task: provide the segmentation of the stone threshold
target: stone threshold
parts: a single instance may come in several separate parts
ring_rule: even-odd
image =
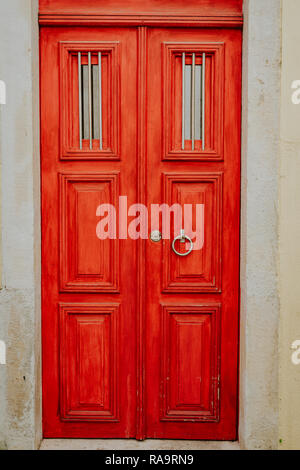
[[[240,446],[238,442],[220,441],[207,441],[185,440],[172,440],[150,439],[139,441],[132,439],[54,439],[43,439],[40,446],[40,450],[175,450],[240,450]]]

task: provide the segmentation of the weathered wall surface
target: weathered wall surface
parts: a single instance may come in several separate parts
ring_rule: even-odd
[[[299,115],[288,121],[288,113],[300,113],[300,108],[288,106],[291,79],[299,79],[297,66],[300,62],[296,48],[286,56],[293,56],[295,68],[283,75],[282,95],[281,154],[280,158],[280,108],[281,0],[246,0],[243,63],[243,98],[241,288],[240,418],[239,432],[242,448],[276,449],[281,438],[283,447],[299,447],[300,404],[298,399],[300,382],[299,369],[290,362],[290,343],[300,338],[298,288],[300,252],[297,248],[299,237],[300,192],[297,183],[300,166],[300,140],[298,136]],[[0,79],[7,83],[7,104],[0,107],[0,158],[2,170],[1,194],[2,216],[2,289],[0,293],[0,338],[7,343],[7,365],[0,365],[0,448],[36,448],[41,438],[40,356],[40,230],[38,107],[38,31],[37,17],[38,0],[11,0],[0,3]],[[283,0],[283,29],[293,40],[284,37],[283,46],[288,50],[292,43],[299,43],[297,20],[300,14],[297,0]],[[279,360],[278,353],[279,309],[278,292],[279,265],[280,269],[281,309],[280,337],[281,353]],[[280,393],[278,393],[278,374],[280,361]],[[279,210],[279,186],[282,194]],[[278,240],[280,232],[280,255]]]
[[[39,177],[39,155],[38,116],[39,110],[38,99],[39,93],[38,70],[38,25],[37,20],[38,0],[11,0],[0,2],[0,79],[5,81],[7,90],[7,104],[0,106],[0,155],[2,172],[1,189],[2,223],[2,288],[0,292],[0,340],[6,341],[7,351],[7,365],[0,365],[0,448],[21,449],[35,448],[41,436],[40,392],[39,388],[40,366],[40,307],[39,303],[40,277],[40,268]]]
[[[299,287],[300,277],[300,136],[300,104],[293,104],[291,97],[294,91],[291,87],[293,82],[300,79],[300,30],[299,26],[300,12],[300,0],[283,0],[282,5],[282,90],[281,123],[281,155],[280,178],[280,302],[281,306],[280,325],[280,371],[279,375],[280,397],[280,424],[279,431],[280,447],[284,449],[300,449],[300,365],[293,364],[291,358],[293,351],[291,347],[293,342],[300,339],[300,291]]]
[[[279,315],[278,290],[278,187],[280,108],[281,10],[280,0],[245,0],[244,5],[245,24],[244,29],[243,63],[242,181],[241,264],[240,382],[240,420],[239,433],[242,447],[250,449],[270,449],[278,447],[278,337]]]

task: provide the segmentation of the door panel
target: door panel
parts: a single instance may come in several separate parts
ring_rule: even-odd
[[[219,361],[220,347],[220,305],[216,304],[200,305],[173,305],[161,305],[162,325],[161,339],[162,359],[161,379],[162,387],[163,404],[160,421],[183,422],[188,427],[188,423],[203,421],[218,422],[219,416],[219,400],[216,376],[218,377],[220,365]]]
[[[104,304],[81,303],[75,304],[59,303],[60,321],[60,341],[59,348],[60,354],[61,420],[68,422],[76,421],[83,422],[119,422],[118,408],[119,404],[118,381],[119,377],[118,370],[119,363],[118,350],[118,333],[120,312],[118,303]]]
[[[114,292],[119,293],[119,245],[117,240],[99,240],[95,235],[95,215],[100,204],[112,204],[117,208],[119,195],[119,172],[109,172],[111,173],[78,174],[60,173],[60,208],[61,212],[60,229],[60,292]]]
[[[136,292],[134,282],[136,274],[136,245],[133,240],[99,239],[96,235],[96,228],[101,218],[96,211],[101,203],[112,204],[118,209],[119,194],[127,194],[129,204],[136,202],[137,36],[135,28],[67,28],[41,28],[41,124],[42,168],[42,279],[43,305],[43,417],[45,437],[134,437],[136,430]],[[99,111],[99,72],[101,72],[101,117]],[[102,143],[100,139],[100,118],[102,122]],[[91,67],[91,81],[88,73],[89,59]],[[89,89],[91,93],[91,111],[89,107]],[[91,118],[91,136],[88,130]],[[121,121],[124,131],[120,132]]]
[[[238,335],[239,254],[240,137],[241,39],[240,31],[151,28],[148,33],[147,148],[147,206],[164,202],[169,204],[180,203],[203,204],[203,247],[182,258],[172,251],[172,240],[166,239],[158,243],[147,242],[146,264],[147,268],[146,327],[146,403],[147,437],[155,438],[236,439]],[[177,242],[178,251],[184,253],[188,248],[188,244]],[[191,116],[194,112],[194,133],[191,129]],[[196,120],[196,112],[201,114]],[[191,96],[194,92],[194,104]]]
[[[163,247],[162,267],[163,271],[163,292],[195,292],[221,292],[221,232],[222,210],[222,173],[186,173],[163,173],[162,178],[163,182],[164,200],[168,205],[179,204],[182,208],[186,204],[193,205],[192,210],[193,221],[199,220],[198,226],[193,227],[198,234],[198,239],[195,245],[193,256],[184,257],[174,256],[171,247],[172,240],[166,240]],[[179,252],[186,252],[186,244],[179,244],[178,248]],[[196,214],[195,208],[197,204],[204,208]]]

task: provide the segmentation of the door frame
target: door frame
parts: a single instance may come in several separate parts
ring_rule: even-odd
[[[147,86],[145,77],[146,59],[146,26],[157,26],[166,27],[170,26],[181,27],[195,27],[242,28],[244,19],[240,16],[231,16],[203,17],[160,15],[143,15],[137,14],[132,15],[112,14],[99,14],[93,16],[77,14],[60,14],[54,15],[45,13],[39,15],[39,20],[40,26],[58,25],[69,26],[95,26],[104,24],[107,26],[138,26],[139,45],[138,56],[139,56],[138,79],[138,112],[140,113],[138,119],[138,153],[141,158],[138,158],[137,178],[139,183],[138,192],[139,202],[144,203],[146,197],[145,190],[145,147],[146,143],[144,131],[145,127],[146,109],[144,98]],[[145,295],[145,254],[146,244],[145,240],[138,240],[138,247],[137,302],[137,311],[141,312],[138,318],[138,336],[142,338],[144,329]],[[137,374],[140,378],[139,389],[139,401],[137,416],[137,439],[143,438],[144,432],[143,428],[144,426],[143,414],[145,394],[144,395],[143,365],[145,352],[143,342],[137,341],[137,359],[138,363],[137,370]],[[243,384],[241,381],[241,388]]]
[[[147,182],[146,168],[147,164],[147,110],[148,66],[147,62],[148,40],[148,28],[166,28],[171,32],[184,27],[187,34],[189,27],[198,28],[212,29],[241,30],[243,23],[242,15],[230,16],[217,16],[213,18],[176,15],[141,15],[131,14],[126,16],[119,14],[112,16],[108,14],[95,15],[91,18],[89,14],[83,15],[74,13],[54,15],[45,13],[40,15],[40,28],[58,25],[66,30],[77,26],[88,28],[91,32],[95,26],[103,27],[103,23],[107,27],[135,28],[137,32],[137,154],[136,165],[137,183],[136,200],[141,204],[147,205],[147,196],[146,192]],[[137,255],[136,290],[136,321],[137,325],[136,348],[136,368],[137,372],[136,385],[137,404],[136,409],[136,430],[135,439],[144,441],[146,434],[146,374],[146,343],[145,338],[147,333],[146,320],[146,313],[147,309],[146,300],[147,285],[146,278],[146,240],[139,238],[136,242]],[[220,411],[221,415],[219,425],[225,428],[222,436],[219,429],[216,440],[222,440],[228,429],[223,423],[230,419],[234,421],[234,412],[229,416],[224,402],[230,407],[229,393],[234,393],[234,399],[238,401],[237,383],[238,375],[238,361],[236,355],[239,351],[238,338],[235,338],[234,345],[235,352],[232,370],[234,371],[234,388],[225,389],[223,403],[221,398]],[[235,302],[228,301],[229,305],[234,305],[234,310],[231,321],[236,331],[239,314],[235,306],[238,295],[238,287],[236,283],[236,264],[231,267],[234,279],[233,285]],[[49,361],[50,351],[53,358],[53,353],[46,340],[46,332],[49,328],[48,315],[44,310],[42,317],[46,325],[42,330],[42,344],[45,348],[46,366]],[[45,166],[43,163],[42,170],[44,181],[42,192],[42,201],[45,215],[49,210],[44,198],[48,190],[46,180]],[[42,246],[42,262],[47,260],[44,252],[48,253],[49,239],[46,234]],[[42,306],[52,298],[48,290],[44,287]],[[229,325],[223,320],[226,327],[224,333],[227,342],[232,340],[229,334]],[[49,376],[44,373],[44,394],[49,384]],[[44,134],[42,158],[45,158],[47,138]],[[223,303],[223,297],[214,298],[214,302],[222,302],[224,311],[229,307]],[[226,160],[223,178],[228,180],[230,175],[226,176],[229,166]],[[42,270],[42,275],[46,284],[49,275],[46,270]],[[45,431],[46,437],[54,436],[47,425]],[[221,33],[214,41],[218,44],[226,33]],[[229,255],[229,246],[224,247],[224,259]],[[231,233],[234,240],[236,236],[238,229],[234,226]],[[233,205],[234,211],[239,210],[239,204],[236,200]],[[179,171],[180,161],[177,162],[172,171]],[[225,370],[224,352],[222,352],[221,370],[223,365]],[[44,414],[44,424],[50,419],[48,413]],[[196,300],[201,303],[205,302],[205,296]],[[226,276],[222,269],[223,282],[226,283]],[[220,372],[220,383],[222,383],[224,372]],[[213,426],[210,421],[203,425],[210,429],[209,425]],[[44,93],[45,79],[43,78],[43,85],[41,93]],[[240,142],[237,136],[236,144],[239,149]],[[49,397],[44,402],[50,406]],[[240,249],[234,241],[234,249]],[[237,418],[234,426],[237,434]],[[45,40],[43,43],[42,54],[45,49]],[[226,37],[230,42],[230,31]],[[227,194],[224,188],[224,197],[226,200]],[[218,334],[218,339],[222,336],[221,330]],[[236,46],[240,51],[240,42]],[[205,172],[214,170],[205,168]],[[238,253],[234,253],[234,258],[237,258]],[[41,111],[44,117],[44,106]],[[44,122],[40,129],[44,130]],[[51,223],[49,218],[45,224]],[[223,229],[227,230],[224,222]],[[225,108],[223,112],[229,113]],[[42,227],[46,229],[42,222]],[[240,180],[237,185],[240,186]]]
[[[278,429],[278,385],[277,381],[278,359],[278,336],[279,306],[277,288],[277,264],[274,252],[277,248],[277,223],[278,189],[277,173],[279,156],[279,124],[280,102],[280,0],[268,0],[261,5],[252,0],[245,0],[244,6],[243,84],[242,139],[241,252],[240,367],[240,405],[239,438],[243,448],[276,448]],[[21,350],[15,338],[23,337],[24,320],[31,328],[25,339],[29,346],[24,353],[20,374],[24,375],[24,362],[26,370],[26,380],[31,392],[20,399],[19,390],[11,386],[15,376],[7,374],[8,384],[4,392],[7,406],[6,420],[13,421],[15,406],[26,412],[22,423],[14,425],[8,432],[9,442],[24,448],[36,448],[41,438],[41,386],[40,361],[41,353],[40,330],[40,243],[41,235],[39,202],[40,198],[38,138],[39,120],[38,100],[39,92],[36,84],[38,65],[38,0],[28,1],[28,8],[31,13],[27,18],[32,54],[26,63],[17,63],[10,83],[28,92],[28,83],[21,84],[16,81],[22,67],[33,74],[29,94],[32,101],[28,108],[27,124],[30,131],[28,136],[18,130],[14,136],[20,144],[30,145],[30,150],[22,158],[4,159],[2,168],[4,197],[2,202],[3,244],[3,271],[8,281],[5,296],[1,300],[3,311],[8,311],[5,321],[12,325],[9,312],[14,311],[14,329],[5,328],[5,339],[12,349]],[[29,210],[22,227],[26,242],[21,246],[23,265],[11,261],[21,253],[13,253],[10,238],[16,231],[17,202],[20,195],[20,188],[14,179],[19,173],[19,165],[25,161],[28,165],[26,169],[24,194],[31,194],[27,201]],[[26,285],[18,281],[27,276],[29,271],[30,275]],[[263,27],[267,17],[268,28]],[[6,34],[5,28],[0,36]],[[19,106],[16,101],[12,106]],[[29,432],[24,434],[25,427]]]

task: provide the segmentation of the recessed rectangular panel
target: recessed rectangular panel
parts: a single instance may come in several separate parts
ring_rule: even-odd
[[[61,384],[60,394],[61,410],[61,419],[75,421],[117,421],[117,389],[117,366],[118,360],[117,329],[119,304],[69,304],[61,303],[59,307],[60,319],[60,351],[59,349]]]
[[[225,71],[224,54],[224,43],[204,42],[194,43],[190,42],[174,43],[164,42],[162,46],[164,66],[163,71],[163,160],[174,160],[219,161],[223,160],[224,148],[224,75]]]
[[[61,41],[60,47],[60,159],[79,160],[85,159],[92,160],[120,160],[120,128],[119,61],[119,42],[67,42]]]
[[[76,212],[77,210],[75,225],[77,229],[76,246],[78,247],[77,256],[77,276],[94,276],[103,277],[104,243],[99,243],[99,239],[95,235],[95,207],[99,206],[99,201],[104,199],[103,195],[109,196],[107,189],[107,183],[104,182],[94,186],[83,183],[79,183],[73,187],[77,194],[75,196],[77,205]]]
[[[163,177],[163,184],[164,200],[170,207],[177,203],[180,207],[182,214],[182,223],[177,227],[175,223],[171,226],[171,240],[165,240],[162,263],[163,277],[163,292],[221,292],[221,255],[222,191],[222,173],[185,173],[181,174],[165,173]],[[193,248],[189,256],[181,256],[172,251],[172,242],[180,228],[184,229],[186,235],[193,240]],[[190,242],[183,243],[176,241],[175,248],[179,254],[183,254],[190,249]]]
[[[77,329],[78,339],[78,351],[79,361],[78,365],[79,373],[79,403],[84,406],[97,405],[104,406],[108,401],[106,396],[109,389],[109,384],[107,366],[107,360],[109,356],[109,352],[105,346],[105,342],[110,333],[110,326],[108,317],[102,319],[100,318],[96,320],[90,316],[86,318],[77,318],[75,321]]]
[[[171,369],[176,371],[172,380],[176,380],[178,386],[173,397],[175,407],[187,405],[208,406],[202,388],[202,383],[201,378],[204,372],[202,362],[198,359],[202,357],[203,337],[203,331],[205,328],[205,322],[199,320],[192,315],[182,320],[182,318],[173,316],[172,327],[172,336],[175,340],[174,344],[175,354],[172,354],[172,360]],[[192,344],[194,346],[192,355],[190,355],[190,350]],[[209,328],[206,328],[208,334],[210,334]],[[185,360],[180,360],[181,357]]]
[[[218,354],[220,343],[220,339],[218,335],[220,318],[220,305],[216,304],[209,305],[162,305],[162,352],[163,356],[161,381],[163,389],[162,410],[161,420],[182,421],[209,421],[214,422],[218,421],[219,399],[218,393],[219,379],[219,367]]]
[[[81,292],[86,291],[99,292],[118,292],[119,278],[118,266],[119,248],[118,239],[99,239],[96,232],[96,228],[100,219],[96,214],[97,208],[102,204],[112,204],[115,208],[119,190],[118,173],[106,174],[60,174],[61,209],[60,274],[60,285],[61,291],[68,291]]]

